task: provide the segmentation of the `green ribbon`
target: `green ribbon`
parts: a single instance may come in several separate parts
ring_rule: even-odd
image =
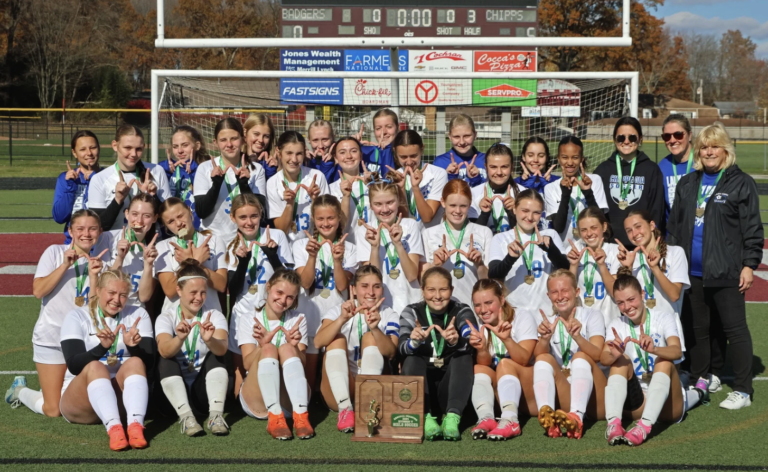
[[[636,353],[645,372],[652,373],[648,370],[649,366],[648,356],[649,356],[648,352],[644,351],[636,344],[635,345]],[[646,314],[645,333],[649,335],[650,331],[651,315],[648,308],[646,308]],[[630,319],[629,327],[631,332],[632,338],[640,340],[637,336],[634,326]]]
[[[492,342],[494,346],[496,356],[499,360],[503,358],[507,352],[506,347],[502,341],[496,336],[494,332],[489,329],[492,338]]]
[[[300,185],[302,180],[302,173],[300,168],[296,184],[297,182],[296,194],[293,205],[292,220],[294,222],[298,225],[297,214],[298,216],[298,205],[299,197],[301,189]],[[283,171],[283,180],[286,186],[290,189],[290,184],[287,179],[285,171]]]
[[[529,275],[532,273],[532,268],[534,245],[529,243],[528,249],[524,249],[522,253],[523,259]],[[516,225],[515,229],[518,239],[522,246],[522,238],[519,231],[519,229]],[[530,241],[533,242],[535,239],[535,232],[533,232],[530,237]],[[526,250],[529,252],[526,255]]]
[[[359,196],[357,197],[354,196],[353,192],[349,193],[356,207],[356,210],[358,214],[358,219],[365,221],[365,188],[364,184],[362,180],[358,180],[359,188]]]
[[[563,368],[568,368],[569,363],[572,356],[570,349],[572,341],[572,337],[568,334],[566,332],[562,322],[558,324],[559,332],[561,347],[561,355],[563,363]],[[567,338],[567,345],[566,342],[566,336]]]
[[[699,185],[699,190],[697,200],[697,208],[702,208],[702,204],[706,202],[714,191],[726,168],[720,170],[716,179],[715,183],[711,187],[706,193],[702,193],[703,175]]]
[[[434,329],[431,331],[431,335],[435,352],[438,358],[441,357],[444,348],[445,340],[442,336],[438,343],[436,332]],[[432,325],[433,323],[430,310],[428,305],[425,305],[426,314],[429,324]],[[448,315],[447,311],[444,315],[444,329],[448,329],[445,325],[448,320]]]
[[[224,158],[220,157],[219,163],[220,167],[224,172],[224,183],[226,184],[230,201],[232,201],[236,196],[240,194],[239,186],[237,182],[237,177],[233,187],[227,179],[227,173],[226,169],[224,165]],[[237,168],[241,167],[238,164]]]
[[[569,204],[572,214],[572,227],[577,229],[577,221],[579,213],[578,205],[581,199],[581,189],[577,184],[577,194],[576,199],[569,198]],[[580,182],[583,177],[579,176],[578,178]]]
[[[411,215],[418,221],[420,220],[417,209],[415,198],[415,194],[412,190],[412,186],[409,175],[405,175],[405,187],[406,197]]]
[[[186,239],[176,236],[176,240],[178,245],[183,248],[186,249],[188,248],[188,242]],[[198,234],[200,233],[195,232],[193,235],[193,241],[194,247],[198,247]]]
[[[257,276],[259,267],[257,263],[259,248],[258,244],[253,244],[252,255],[247,268],[247,271],[249,275],[250,283],[252,285],[257,283]],[[260,242],[261,233],[259,228],[255,240],[255,241]]]
[[[196,315],[195,320],[198,324],[194,326],[191,333],[185,338],[184,343],[187,358],[190,365],[194,366],[196,347],[199,335],[200,328],[199,324],[202,319],[203,310],[201,308]],[[180,304],[177,308],[177,314],[180,322],[184,321],[181,306]],[[191,345],[190,342],[190,338],[192,338]]]
[[[647,267],[642,251],[639,254],[641,266],[641,270],[643,277],[643,283],[645,288],[646,294],[648,299],[654,299],[654,288],[655,278],[651,270]]]
[[[174,176],[175,196],[176,196],[185,202],[190,192],[189,188],[182,190],[182,184],[185,179],[181,177],[180,163],[175,166]]]
[[[502,201],[500,212],[496,213],[495,210],[495,200],[492,199],[492,205],[491,212],[495,222],[496,228],[496,233],[501,232],[501,231],[505,209]],[[491,196],[494,196],[494,192],[489,183],[486,183],[487,191]],[[509,186],[506,195],[502,193],[505,197],[509,197]]]
[[[626,202],[630,190],[634,185],[632,182],[637,158],[635,158],[631,161],[631,165],[629,178],[629,182],[626,186],[623,181],[623,176],[621,166],[621,160],[618,154],[615,157],[616,161],[616,165],[618,177],[618,181],[620,189],[621,200]]]
[[[266,313],[266,309],[262,309],[261,314],[262,312],[262,317],[265,330],[270,331],[269,325],[269,321]],[[284,331],[280,330],[277,332],[275,346],[278,347],[280,346],[282,339],[283,332]],[[284,326],[285,316],[284,313],[280,319],[280,327]]]
[[[585,297],[589,297],[592,292],[594,285],[594,280],[595,274],[597,270],[597,266],[596,262],[591,264],[592,272],[590,276],[589,270],[590,266],[589,261],[589,252],[585,250],[583,263],[584,267],[585,296]]]
[[[684,173],[683,176],[688,174],[690,172],[693,161],[694,154],[693,150],[691,150],[689,156],[687,163],[685,175]],[[674,161],[674,157],[673,159],[672,166],[675,180],[676,184],[679,181],[678,174],[676,169],[677,165]]]
[[[381,239],[384,243],[385,248],[386,252],[390,265],[390,270],[394,269],[399,263],[399,257],[396,249],[391,241],[387,242],[385,233],[383,228],[380,232]]]
[[[89,264],[86,259],[85,265],[79,265],[79,259],[74,262],[74,268],[76,276],[76,296],[79,297],[83,296],[83,291],[85,284],[86,279],[88,275],[88,268]],[[82,274],[80,272],[80,267],[84,268]]]
[[[108,352],[110,356],[115,356],[117,347],[119,341],[120,331],[118,330],[115,335],[115,339],[110,347]],[[98,315],[101,319],[103,329],[107,327],[104,315],[101,308],[98,306]],[[120,324],[121,313],[116,314],[116,322],[117,322],[116,326]]]
[[[324,248],[322,244],[321,244],[318,253],[321,265],[321,273],[322,287],[326,288],[332,274],[333,268],[333,261],[331,257],[331,264],[326,263]],[[318,236],[317,241],[321,242],[321,236]]]
[[[465,220],[458,236],[458,240],[454,237],[453,232],[448,224],[447,220],[444,220],[444,225],[447,233],[456,249],[461,249],[461,245],[463,241],[464,234],[468,224],[467,220]],[[455,265],[459,265],[461,262],[461,258],[459,253],[457,251]]]
[[[129,243],[138,242],[135,232],[133,228],[129,228],[129,231],[127,231],[126,239]],[[143,254],[143,249],[141,245],[138,244],[129,246],[131,252],[142,252]]]

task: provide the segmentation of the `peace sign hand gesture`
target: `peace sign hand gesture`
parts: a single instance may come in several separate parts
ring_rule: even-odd
[[[614,336],[614,340],[610,340],[606,342],[607,347],[608,346],[612,356],[615,358],[617,358],[623,355],[625,351],[627,343],[632,339],[629,336],[622,340],[615,328],[612,329]]]
[[[459,336],[454,324],[455,320],[455,315],[448,324],[446,328],[442,328],[437,325],[433,325],[435,330],[437,330],[445,340],[449,346],[455,346],[459,339]]]
[[[547,171],[543,177],[544,180],[548,182],[551,180],[551,175],[552,171],[556,168],[556,164],[554,165],[552,165]]]
[[[74,170],[70,167],[70,163],[68,160],[66,161],[67,171],[65,175],[65,180],[77,180],[81,171],[80,167],[79,166]]]
[[[503,321],[496,326],[487,325],[488,329],[492,331],[496,336],[500,340],[503,342],[511,338],[511,333],[512,325],[507,321]]]
[[[571,239],[571,250],[567,253],[567,258],[571,265],[572,266],[578,266],[583,257],[584,253],[587,249],[586,245],[581,251],[577,251],[575,243]]]
[[[546,342],[549,342],[554,332],[558,322],[560,321],[560,317],[556,316],[554,322],[550,323],[545,313],[540,308],[540,312],[542,317],[542,322],[537,329],[540,339]]]
[[[585,191],[591,189],[592,182],[588,175],[587,175],[586,171],[584,167],[584,162],[582,161],[580,165],[581,176],[581,180],[576,179],[575,181],[582,191]]]
[[[211,312],[209,311],[206,318],[203,323],[198,322],[196,321],[191,324],[193,328],[195,324],[199,326],[199,332],[202,339],[207,344],[212,338],[215,331],[215,328],[213,324],[210,320],[211,316]]]
[[[414,341],[414,344],[423,344],[427,339],[430,333],[435,327],[435,325],[430,325],[427,329],[423,329],[418,319],[415,322],[415,326],[410,335],[410,339]]]
[[[486,349],[486,341],[483,330],[479,330],[475,328],[471,321],[468,325],[470,330],[469,344],[478,351]]]
[[[181,340],[185,340],[191,332],[191,327],[189,323],[185,319],[181,319],[175,328],[175,332],[177,337]]]
[[[374,228],[369,225],[365,222],[363,222],[363,225],[366,229],[365,239],[371,246],[373,248],[379,247],[381,242],[381,230],[384,224],[380,222],[378,228]]]
[[[345,240],[349,234],[344,234],[339,240],[338,242],[332,244],[331,249],[332,257],[335,262],[342,264],[345,253]]]
[[[478,167],[475,165],[475,161],[477,157],[477,154],[475,154],[470,162],[467,166],[467,176],[470,178],[475,178],[480,175],[480,171]]]
[[[119,325],[114,332],[105,324],[104,324],[103,328],[99,330],[96,335],[100,342],[101,346],[104,348],[110,348],[113,344],[119,331]]]
[[[238,241],[239,241],[235,250],[235,255],[241,260],[246,258],[248,254],[252,252],[253,247],[255,243],[254,241],[251,241],[250,245],[247,244],[241,233],[238,232]]]
[[[116,332],[122,329],[123,333],[123,343],[128,347],[134,347],[138,345],[141,340],[141,337],[138,326],[141,318],[137,318],[131,327],[127,332],[125,326],[121,324],[117,327]]]
[[[384,298],[380,298],[373,307],[367,309],[365,316],[365,321],[368,327],[371,331],[378,328],[378,325],[381,320],[381,316],[379,310],[380,306],[384,303]]]
[[[447,174],[458,174],[462,165],[464,164],[463,162],[460,164],[455,161],[454,153],[450,153],[451,162],[446,169]]]
[[[209,234],[201,245],[197,247],[194,247],[194,244],[189,244],[192,254],[193,258],[197,260],[202,264],[209,260],[211,256],[211,250],[209,244],[212,235]]]
[[[521,178],[524,181],[529,179],[532,174],[531,173],[524,162],[521,160],[520,164],[522,169],[522,173]]]
[[[267,225],[264,237],[266,241],[262,243],[258,241],[258,239],[253,242],[264,250],[267,249],[274,249],[278,247],[277,242],[271,239],[270,234],[270,227],[271,226]]]
[[[300,330],[300,325],[303,315],[301,315],[297,320],[290,330],[286,330],[284,327],[280,327],[284,333],[289,344],[293,346],[293,347],[297,347],[301,340],[302,336]]]
[[[641,336],[637,339],[631,338],[630,340],[639,346],[643,350],[651,354],[656,354],[656,347],[652,338],[648,334],[644,332],[644,328],[641,323],[640,328]]]
[[[272,339],[276,335],[278,331],[282,330],[282,326],[278,325],[272,330],[268,331],[255,316],[254,319],[255,323],[254,323],[252,335],[255,340],[262,346],[271,343]]]
[[[151,173],[149,169],[146,169],[143,182],[138,183],[139,190],[144,193],[146,193],[150,195],[155,196],[157,192],[157,186],[154,181]]]
[[[627,250],[618,238],[615,239],[619,247],[619,251],[617,257],[622,266],[632,269],[633,267],[636,256],[640,248],[638,247],[631,251]]]

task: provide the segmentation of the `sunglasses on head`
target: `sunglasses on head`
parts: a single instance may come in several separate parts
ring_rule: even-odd
[[[628,139],[630,143],[637,143],[639,139],[637,135],[632,134],[627,136],[623,135],[617,135],[615,139],[617,143],[624,143],[626,139]]]
[[[685,133],[681,131],[677,131],[679,132],[669,133],[664,133],[661,135],[664,142],[666,142],[670,141],[673,136],[677,141],[681,140],[685,137]]]

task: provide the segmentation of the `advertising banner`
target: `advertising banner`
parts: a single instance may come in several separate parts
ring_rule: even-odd
[[[536,106],[537,88],[537,80],[533,79],[472,79],[472,104],[478,106],[502,106],[523,107]]]
[[[287,105],[304,103],[313,104],[342,105],[343,101],[343,79],[280,79],[280,98],[282,103]]]
[[[389,50],[344,50],[344,71],[390,72],[391,70],[391,58]]]
[[[407,106],[436,106],[459,105],[470,105],[472,102],[471,89],[473,80],[467,79],[399,79],[399,87],[400,105]]]
[[[408,72],[432,72],[440,74],[446,74],[458,72],[471,72],[473,63],[472,56],[472,51],[460,50],[408,50]]]
[[[391,79],[344,79],[344,105],[375,106],[388,106],[392,105],[392,95],[395,80]]]
[[[537,52],[531,51],[474,51],[474,72],[536,72],[537,68]]]
[[[280,49],[280,71],[344,71],[344,51],[339,49]]]

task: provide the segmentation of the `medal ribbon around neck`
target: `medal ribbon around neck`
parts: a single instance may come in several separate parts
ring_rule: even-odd
[[[558,323],[559,334],[561,346],[561,355],[563,363],[563,368],[567,369],[572,356],[570,349],[572,341],[572,337],[566,332],[562,322]],[[566,342],[566,336],[567,338],[567,345]]]
[[[87,281],[89,264],[86,258],[85,264],[79,264],[79,258],[74,264],[74,268],[76,276],[76,297],[82,297],[86,279]],[[81,266],[83,270],[81,274],[80,270]]]
[[[120,331],[118,330],[115,334],[115,339],[109,349],[109,356],[111,357],[116,355],[117,346],[119,341]],[[107,326],[106,322],[105,317],[100,307],[98,307],[98,316],[100,317],[102,324],[102,328],[106,328]],[[121,314],[122,313],[118,313],[115,318],[116,318],[116,326],[120,324]]]
[[[298,224],[297,218],[298,214],[298,205],[301,188],[302,176],[301,168],[300,167],[297,181],[296,194],[293,205],[292,217],[292,221],[297,224]],[[286,177],[286,173],[283,169],[283,180],[286,186],[290,189],[290,184]]]
[[[359,196],[355,197],[353,192],[349,193],[355,205],[359,220],[365,221],[365,188],[364,184],[362,180],[358,180],[359,188]]]
[[[711,186],[707,192],[702,192],[703,180],[703,175],[699,185],[699,190],[697,200],[697,208],[703,208],[705,203],[710,198],[723,174],[725,169],[721,169],[716,178],[714,185]]]
[[[631,161],[629,178],[629,182],[624,185],[621,164],[621,159],[617,153],[616,158],[616,166],[618,177],[618,181],[620,188],[620,199],[625,202],[627,201],[627,197],[630,191],[634,185],[633,180],[633,176],[637,159],[636,157]]]
[[[529,275],[532,273],[533,252],[534,252],[533,244],[529,244],[528,248],[525,248],[522,253],[525,265]],[[518,239],[522,246],[522,238],[519,230],[516,225],[515,229]],[[530,234],[530,241],[533,242],[535,241],[535,231]]]
[[[253,285],[257,283],[259,266],[258,265],[258,261],[259,245],[254,243],[252,250],[252,255],[248,265],[247,269],[249,280],[249,284]],[[256,242],[260,242],[261,234],[260,228],[259,227],[255,240]]]
[[[446,232],[448,235],[456,250],[460,250],[463,242],[465,231],[468,225],[467,219],[465,220],[458,236],[458,240],[454,237],[453,232],[448,224],[447,220],[444,220],[444,224]],[[461,256],[457,251],[456,256],[455,265],[461,265]],[[470,252],[473,248],[469,248]]]
[[[127,232],[126,239],[129,243],[139,242],[134,229],[130,227]],[[130,245],[130,252],[136,253],[140,252],[143,253],[143,249],[140,244]]]
[[[176,239],[176,241],[179,246],[185,249],[188,249],[188,242],[185,238],[179,237],[177,234]],[[193,233],[193,239],[192,239],[194,247],[198,247],[198,232],[194,232],[196,233]]]
[[[577,230],[577,221],[579,214],[579,208],[578,206],[581,199],[581,189],[577,184],[577,194],[575,199],[569,197],[569,204],[572,214],[572,227]],[[579,176],[578,178],[580,182],[583,177]]]
[[[189,365],[194,367],[196,347],[199,336],[200,327],[200,323],[202,319],[203,310],[201,308],[195,316],[195,320],[198,324],[195,325],[191,332],[184,341],[184,344]],[[181,305],[177,306],[177,314],[179,318],[179,322],[186,321],[183,316]],[[191,345],[190,342],[190,338],[192,338]]]
[[[433,345],[437,358],[441,357],[444,348],[445,340],[442,335],[438,343],[437,335],[433,328],[431,335],[433,341]],[[427,318],[430,325],[434,324],[433,323],[430,310],[428,305],[426,305],[425,308]],[[448,315],[447,311],[444,315],[444,329],[448,329],[445,325],[448,320]]]
[[[220,156],[219,164],[222,170],[225,172],[224,177],[224,181],[227,187],[229,197],[231,202],[235,197],[241,193],[239,187],[236,176],[235,180],[234,185],[230,184],[227,178],[227,171],[224,165],[224,158]],[[241,167],[238,163],[237,168]]]
[[[492,203],[491,212],[494,219],[495,224],[496,228],[496,233],[501,232],[505,210],[502,201],[498,214],[495,210],[495,200],[492,199]],[[487,191],[489,195],[493,196],[494,192],[489,183],[486,183]],[[507,192],[503,193],[504,198],[509,197],[509,186]]]
[[[638,357],[645,372],[650,373],[649,368],[649,353],[643,350],[635,343],[635,348],[637,356]],[[646,313],[645,332],[646,334],[650,333],[651,318],[651,314],[648,308],[646,308]],[[629,325],[632,337],[635,339],[638,339],[634,326],[634,324],[630,319]]]
[[[654,299],[654,288],[655,278],[652,272],[646,263],[642,252],[639,253],[641,267],[641,271],[643,276],[643,284],[645,288],[647,299]]]
[[[686,171],[683,175],[684,176],[690,173],[691,168],[693,160],[694,154],[693,150],[691,150],[689,156],[689,158],[687,162]],[[674,161],[674,158],[672,164],[672,167],[676,184],[682,176],[678,177],[677,169],[677,165]]]
[[[399,263],[399,256],[396,249],[391,241],[387,242],[386,236],[384,232],[385,231],[382,227],[380,234],[381,239],[384,244],[387,256],[390,266],[390,270],[395,268]]]
[[[489,329],[490,334],[491,332],[492,343],[493,343],[496,356],[499,360],[506,356],[507,350],[505,345],[496,335],[493,331]]]
[[[325,257],[324,246],[321,241],[321,236],[318,236],[318,242],[321,243],[318,253],[321,266],[321,275],[322,287],[325,288],[327,287],[331,277],[334,266],[333,260],[332,256],[330,264],[327,263]]]
[[[269,326],[269,320],[266,313],[266,308],[262,308],[261,312],[262,316],[263,323],[265,330],[270,331]],[[282,341],[283,330],[277,332],[276,336],[275,347],[279,347]],[[280,319],[280,327],[284,327],[285,315],[284,313]]]
[[[589,252],[585,250],[583,263],[584,267],[583,272],[584,270],[585,294],[585,298],[591,296],[593,290],[595,274],[597,270],[597,266],[596,262],[589,264]],[[591,275],[589,270],[591,266],[592,270]]]
[[[410,176],[405,175],[405,187],[406,197],[411,215],[416,218],[417,221],[420,221],[420,217],[419,217],[416,204],[414,190],[413,192]]]

